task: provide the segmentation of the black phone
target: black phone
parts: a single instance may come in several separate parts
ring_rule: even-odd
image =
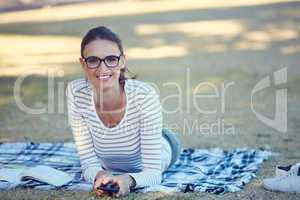
[[[119,188],[120,189],[118,185],[116,184],[114,184],[111,182],[108,183],[103,185],[101,185],[96,188],[104,191],[110,194],[119,192]]]

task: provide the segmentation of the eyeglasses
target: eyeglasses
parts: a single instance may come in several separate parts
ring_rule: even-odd
[[[119,56],[111,55],[107,56],[103,59],[100,58],[96,56],[90,56],[86,58],[83,58],[86,63],[88,68],[93,69],[94,69],[98,68],[101,64],[102,60],[106,66],[111,69],[117,67],[119,64],[120,59],[122,55],[122,54]]]

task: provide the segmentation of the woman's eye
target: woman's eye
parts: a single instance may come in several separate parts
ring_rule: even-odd
[[[91,57],[87,59],[87,62],[90,63],[94,63],[98,62],[98,59],[95,57]]]
[[[108,62],[115,62],[119,59],[116,57],[107,57],[106,60]]]

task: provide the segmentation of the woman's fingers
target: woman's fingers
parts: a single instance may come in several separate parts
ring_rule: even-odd
[[[96,190],[94,191],[97,196],[101,196],[105,194],[104,193],[102,190]]]
[[[114,180],[114,183],[119,186],[119,192],[115,193],[114,196],[117,197],[124,196],[130,192],[129,187],[127,187],[127,186],[123,179],[121,178],[123,177],[117,176],[116,176]]]
[[[99,186],[106,184],[112,180],[112,177],[109,175],[104,174],[104,175],[101,176],[96,179],[93,186],[93,191],[98,195],[102,195],[106,194],[106,192],[101,190],[102,189],[98,189]]]
[[[122,186],[119,181],[119,180],[114,179],[113,182],[114,185],[119,188],[119,191],[116,193],[114,193],[114,196],[119,197],[121,195],[120,191],[122,190]]]
[[[113,179],[113,178],[109,176],[105,176],[104,178],[103,176],[102,183],[103,185],[104,183],[104,185],[114,180]]]
[[[97,196],[100,196],[108,194],[107,192],[96,188],[102,185],[104,185],[110,182],[114,185],[119,187],[119,191],[116,193],[111,194],[116,197],[124,196],[130,192],[130,188],[129,182],[127,178],[129,177],[125,176],[113,176],[109,174],[104,174],[96,178],[95,183],[94,181],[93,189]]]
[[[112,178],[110,175],[107,175],[105,174],[96,179],[96,181],[94,183],[94,187],[96,188],[102,184],[105,184],[109,182]]]

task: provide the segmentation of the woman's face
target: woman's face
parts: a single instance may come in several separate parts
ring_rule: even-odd
[[[84,59],[80,58],[80,62],[85,72],[87,77],[90,82],[95,88],[99,88],[106,89],[117,86],[119,85],[120,69],[125,68],[125,57],[121,56],[118,66],[113,68],[108,68],[102,60],[101,64],[95,69],[90,69]],[[120,56],[121,53],[117,44],[111,41],[107,40],[100,39],[96,39],[87,44],[84,48],[83,53],[84,58],[87,58],[91,56],[95,56],[101,59],[103,59],[108,56]]]

